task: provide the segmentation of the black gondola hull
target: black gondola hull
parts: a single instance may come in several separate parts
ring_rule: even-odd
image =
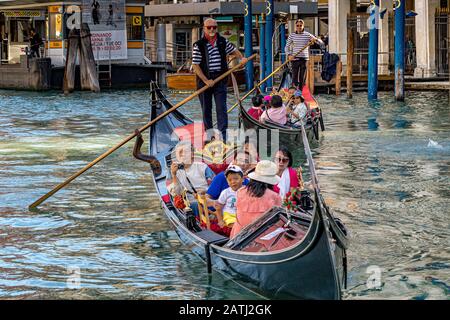
[[[248,252],[230,249],[213,243],[209,243],[187,228],[183,218],[184,213],[175,208],[169,199],[166,184],[166,178],[168,171],[166,159],[177,141],[172,138],[173,130],[178,126],[193,123],[190,119],[175,111],[152,127],[150,131],[150,153],[156,156],[161,163],[162,171],[153,175],[154,183],[161,198],[161,205],[164,212],[173,226],[181,242],[187,246],[207,264],[215,270],[253,291],[267,298],[300,299],[340,299],[346,276],[345,271],[345,248],[336,244],[321,211],[325,209],[316,205],[307,233],[301,241],[286,249],[270,252]],[[158,106],[152,105],[152,120],[169,108],[162,103]],[[158,91],[158,100],[167,101],[160,91]]]

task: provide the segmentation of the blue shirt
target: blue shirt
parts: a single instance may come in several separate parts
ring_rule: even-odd
[[[226,173],[222,172],[218,174],[217,174],[212,181],[207,191],[207,193],[211,198],[211,199],[215,200],[219,198],[221,192],[229,187],[228,183],[226,179],[225,174]],[[246,177],[243,182],[243,185],[247,185],[249,181]]]

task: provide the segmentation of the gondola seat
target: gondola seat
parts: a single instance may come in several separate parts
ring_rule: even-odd
[[[208,244],[212,244],[221,245],[227,242],[228,242],[229,238],[212,231],[207,229],[208,230],[203,230],[199,232],[196,232],[195,235],[206,241]]]

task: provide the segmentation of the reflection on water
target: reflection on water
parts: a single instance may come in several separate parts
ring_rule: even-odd
[[[107,92],[99,94],[75,93],[67,97],[57,92],[43,93],[0,91],[0,298],[151,299],[255,299],[260,298],[217,273],[207,276],[202,262],[180,244],[161,210],[146,165],[131,158],[131,143],[98,164],[48,200],[37,211],[28,212],[28,205],[148,121],[148,94],[145,90]],[[354,100],[326,95],[317,97],[324,110],[326,129],[319,144],[313,147],[321,188],[327,201],[338,216],[344,220],[351,232],[351,246],[349,250],[349,288],[344,297],[350,299],[371,298],[448,299],[450,283],[449,223],[450,175],[450,114],[447,93],[410,92],[405,103],[395,102],[391,93],[381,93],[379,102],[368,104],[364,93],[354,95]],[[367,289],[368,269],[372,265],[381,268],[381,289]],[[198,101],[194,100],[180,109],[196,120],[201,118]],[[80,270],[80,289],[72,289],[74,270]],[[188,95],[171,94],[170,98],[176,103]],[[429,138],[438,143],[442,148],[428,147]],[[230,116],[230,123],[237,125],[236,111]]]

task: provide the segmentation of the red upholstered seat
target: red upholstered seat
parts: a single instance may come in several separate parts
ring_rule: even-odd
[[[196,150],[200,150],[203,148],[204,138],[205,129],[204,128],[204,124],[201,122],[194,122],[194,123],[179,127],[175,128],[175,132],[180,139],[180,140],[184,141],[188,141],[190,140]]]

